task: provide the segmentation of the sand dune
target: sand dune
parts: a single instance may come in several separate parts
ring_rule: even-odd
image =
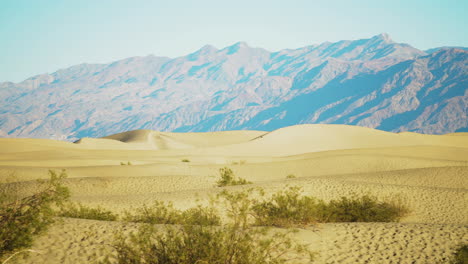
[[[142,142],[146,142],[150,143],[151,138],[160,140],[162,144],[168,144],[163,141],[172,141],[179,142],[179,144],[185,144],[194,147],[205,147],[240,143],[254,139],[257,137],[266,133],[262,131],[225,131],[215,132],[193,133],[183,133],[161,132],[146,130],[136,130],[117,134],[105,137],[105,138],[117,140],[127,143]]]
[[[399,223],[380,224],[372,223],[326,224],[303,230],[298,234],[298,238],[311,243],[313,249],[321,253],[316,263],[444,263],[456,245],[468,241],[468,212],[466,204],[468,197],[468,134],[424,135],[413,133],[390,133],[367,128],[338,125],[300,125],[280,129],[272,132],[252,131],[235,131],[200,133],[175,133],[141,130],[126,132],[97,139],[85,138],[74,143],[36,139],[0,139],[0,174],[3,180],[17,186],[23,195],[35,190],[35,179],[47,177],[47,169],[66,169],[69,175],[66,183],[72,191],[72,200],[91,205],[102,205],[117,212],[157,200],[173,201],[178,208],[186,208],[195,204],[195,196],[203,200],[220,191],[215,185],[218,169],[225,166],[232,168],[236,174],[254,183],[248,187],[262,187],[269,193],[283,189],[286,185],[303,187],[305,193],[327,200],[355,194],[372,194],[382,198],[400,196],[413,211]],[[35,248],[45,252],[41,255],[17,263],[87,263],[111,251],[105,244],[110,238],[110,231],[125,224],[121,223],[71,219],[65,219],[64,224],[55,226],[45,235],[36,241]],[[285,179],[288,174],[295,174],[295,179]],[[233,186],[226,189],[237,190],[245,187]]]
[[[136,150],[175,150],[202,147],[206,147],[219,146],[239,143],[248,141],[266,133],[261,131],[228,131],[218,132],[196,133],[178,133],[162,132],[147,130],[136,130],[116,134],[101,138],[84,138],[74,142],[84,149],[113,149]]]
[[[0,138],[0,153],[13,153],[24,152],[39,151],[59,149],[74,149],[78,147],[70,142],[65,142],[61,141],[44,139],[37,139],[15,138]]]
[[[293,155],[311,152],[348,149],[365,148],[375,148],[405,146],[437,146],[460,147],[468,147],[468,138],[456,136],[423,135],[414,133],[397,134],[361,127],[342,125],[297,125],[276,130],[261,136],[252,141],[220,148],[214,148],[207,151],[214,153],[234,153],[237,155],[248,156],[263,155],[280,156]],[[198,150],[198,154],[206,150]]]
[[[157,150],[180,149],[184,149],[193,147],[193,146],[179,142],[164,134],[163,133],[149,130],[135,130],[137,131],[126,132],[109,136],[99,140],[111,139],[115,140],[119,142],[127,143],[127,146],[131,145],[133,149],[134,148],[150,149]]]

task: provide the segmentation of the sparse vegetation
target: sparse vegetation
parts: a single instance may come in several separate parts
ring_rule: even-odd
[[[120,165],[124,166],[127,165],[132,165],[132,164],[129,160],[127,163],[121,162],[120,161]]]
[[[49,171],[50,179],[43,181],[39,181],[38,191],[30,196],[20,197],[11,192],[9,184],[0,184],[0,259],[6,258],[7,255],[17,254],[20,250],[31,246],[35,236],[45,231],[52,222],[53,224],[55,214],[54,207],[60,207],[69,197],[69,190],[63,185],[63,181],[67,176],[65,170],[58,174],[53,171]]]
[[[94,208],[86,206],[81,204],[70,203],[65,206],[64,205],[59,213],[59,216],[66,217],[74,218],[91,219],[95,220],[114,221],[118,219],[118,215],[114,214],[112,211],[99,207]]]
[[[257,225],[266,226],[277,226],[281,227],[302,226],[313,224],[319,222],[324,218],[325,208],[326,206],[324,202],[315,198],[301,195],[300,188],[296,187],[291,187],[287,189],[274,194],[268,199],[257,200],[253,201],[252,208],[252,213],[255,219]]]
[[[125,221],[134,222],[156,224],[168,224],[191,225],[220,225],[221,220],[216,211],[213,207],[204,207],[200,205],[196,207],[188,209],[184,211],[178,210],[174,208],[172,203],[167,203],[156,200],[152,206],[146,206],[146,205],[131,212],[129,211],[125,212],[123,220]]]
[[[468,244],[463,244],[465,245],[462,245],[456,250],[454,255],[450,263],[453,264],[464,264],[468,263]]]
[[[143,205],[143,207],[137,208],[133,212],[129,211],[124,212],[123,220],[131,222],[138,222],[156,224],[175,224],[178,220],[179,215],[179,211],[174,208],[173,207],[172,203],[166,203],[159,201],[155,201],[152,206]]]
[[[249,218],[251,205],[248,192],[231,193],[223,192],[219,197],[218,202],[224,202],[228,211],[229,223],[223,225],[219,222],[214,225],[204,225],[205,221],[182,221],[182,226],[167,226],[158,228],[152,225],[156,221],[144,221],[152,224],[143,225],[138,232],[126,237],[121,233],[117,235],[114,247],[117,251],[117,256],[114,260],[118,263],[173,264],[205,263],[214,264],[280,264],[298,260],[302,263],[309,263],[314,256],[305,245],[298,244],[289,236],[295,231],[279,232],[274,232],[266,228],[253,227],[250,223]],[[160,219],[170,218],[164,223],[176,223],[177,215],[172,207],[158,202],[155,207],[163,210],[163,216],[155,218]],[[206,212],[198,207],[194,210],[190,209],[184,212],[196,219],[205,219]],[[186,216],[185,220],[191,218]],[[150,215],[157,211],[154,210]]]
[[[297,177],[293,174],[290,174],[285,177],[288,179],[292,179]]]
[[[268,230],[263,228],[253,229],[237,224],[218,227],[194,225],[186,225],[179,227],[167,226],[160,230],[150,225],[144,225],[136,234],[132,234],[129,239],[119,234],[114,245],[117,252],[116,263],[173,264],[191,264],[195,263],[218,264],[280,264],[300,260],[300,263],[310,263],[313,258],[313,254],[307,250],[306,246],[298,244],[290,238],[290,233],[280,233],[268,234]],[[108,258],[107,263],[111,263]]]
[[[220,178],[217,182],[217,186],[220,187],[226,186],[241,185],[251,184],[252,182],[245,180],[246,179],[236,177],[233,172],[230,168],[225,167],[219,169]]]
[[[119,263],[182,263],[228,263],[279,264],[299,260],[303,263],[313,260],[313,255],[305,245],[298,244],[291,237],[293,230],[274,232],[267,226],[288,227],[299,227],[321,222],[384,222],[397,221],[409,211],[400,200],[380,201],[371,195],[344,197],[329,202],[303,195],[300,187],[290,187],[267,197],[262,189],[257,190],[259,197],[253,198],[253,189],[236,192],[222,191],[212,202],[210,206],[198,206],[185,210],[175,209],[172,203],[157,201],[152,205],[125,212],[123,220],[142,223],[141,228],[128,237],[119,232],[113,245],[117,252],[113,260]],[[61,184],[66,175],[65,171],[59,174],[49,170],[50,180],[41,182],[41,189],[31,196],[20,198],[13,195],[6,184],[0,187],[0,259],[11,256],[30,246],[34,236],[44,231],[56,215],[54,208],[62,208],[59,212],[60,216],[112,221],[117,220],[118,216],[101,207],[93,208],[79,204],[63,204],[69,197],[68,189]],[[232,170],[226,167],[219,170],[221,178],[218,182],[218,186],[238,185],[250,183],[244,179],[236,178]],[[214,206],[214,202],[222,204],[229,222],[223,223],[220,215]],[[466,259],[467,249],[466,245],[458,250],[455,257],[456,261]],[[158,227],[154,224],[165,224],[169,226]]]
[[[132,234],[129,239],[121,235],[117,236],[114,246],[117,252],[115,262],[119,263],[172,264],[191,264],[195,263],[218,264],[276,264],[289,263],[295,260],[301,260],[300,263],[310,263],[313,258],[313,254],[307,250],[306,246],[298,244],[290,238],[290,233],[276,233],[269,235],[267,229],[261,228],[254,229],[250,228],[243,228],[240,224],[219,227],[192,225],[185,225],[180,227],[168,226],[161,230],[157,230],[154,226],[144,225],[136,234]],[[107,263],[111,263],[108,258]]]
[[[221,219],[216,210],[212,207],[204,207],[200,205],[189,209],[182,211],[180,218],[181,218],[180,224],[191,225],[212,226],[221,224]]]
[[[392,201],[379,201],[376,197],[368,195],[360,196],[346,197],[328,202],[308,196],[303,196],[300,188],[296,187],[289,187],[288,189],[275,193],[269,199],[263,198],[252,202],[252,214],[254,217],[257,225],[268,226],[279,226],[284,227],[308,225],[321,222],[391,222],[398,221],[409,212],[408,208],[404,205],[402,201],[396,199]]]
[[[330,201],[325,209],[323,222],[397,222],[404,216],[410,212],[401,200],[397,199],[386,201],[379,201],[376,196],[365,195],[360,197],[356,196],[349,197],[342,197],[339,199]]]
[[[183,159],[180,161],[188,163],[189,162],[191,161],[188,159]]]

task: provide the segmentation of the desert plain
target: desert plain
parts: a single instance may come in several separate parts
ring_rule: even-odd
[[[0,175],[2,181],[18,185],[23,194],[34,193],[37,179],[48,179],[48,169],[59,170],[66,169],[68,177],[65,181],[71,192],[71,200],[90,206],[101,206],[117,213],[159,200],[173,202],[176,208],[185,209],[193,206],[199,201],[204,201],[224,189],[234,191],[252,187],[261,187],[270,194],[290,186],[303,187],[304,193],[327,201],[345,196],[367,194],[383,198],[400,197],[412,211],[398,223],[327,223],[301,228],[295,236],[298,241],[309,244],[310,249],[318,253],[314,263],[447,263],[457,246],[468,243],[468,133],[457,133],[442,135],[426,135],[408,132],[392,133],[368,128],[342,125],[297,125],[269,132],[259,131],[234,131],[195,133],[176,133],[139,130],[126,132],[102,138],[83,138],[74,143],[42,139],[0,138]],[[113,253],[111,244],[114,231],[120,229],[132,231],[136,224],[122,222],[64,218],[35,240],[33,247],[38,253],[31,253],[28,258],[18,257],[13,263],[94,263]],[[229,166],[236,175],[253,182],[247,186],[216,187],[218,169]]]

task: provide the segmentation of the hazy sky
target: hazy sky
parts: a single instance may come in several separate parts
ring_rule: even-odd
[[[80,63],[105,63],[132,56],[156,55],[174,57],[185,55],[208,43],[220,48],[245,40],[250,46],[262,47],[272,51],[288,48],[295,48],[327,41],[367,38],[386,31],[396,42],[408,43],[419,49],[426,49],[439,46],[468,46],[468,0],[320,0],[233,0],[229,1],[219,0],[71,0],[0,0],[0,81],[11,81],[18,82],[37,74],[54,71]]]

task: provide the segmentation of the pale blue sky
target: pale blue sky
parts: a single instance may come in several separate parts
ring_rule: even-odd
[[[207,44],[220,48],[245,40],[250,46],[261,47],[274,51],[286,48],[295,48],[327,41],[367,38],[386,31],[396,42],[408,43],[419,49],[426,49],[439,46],[468,46],[468,0],[306,0],[237,0],[233,1],[215,0],[145,0],[0,0],[0,81],[11,81],[18,82],[37,74],[49,72],[81,63],[105,63],[132,56],[156,55],[174,57],[185,55]]]

